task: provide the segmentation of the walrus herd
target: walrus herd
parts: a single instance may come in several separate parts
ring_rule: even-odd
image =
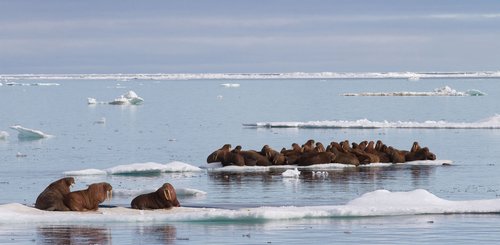
[[[296,143],[292,144],[291,149],[284,148],[279,152],[266,145],[259,151],[255,150],[248,150],[244,151],[239,145],[232,149],[230,144],[225,144],[219,149],[210,154],[207,158],[207,163],[221,162],[223,166],[235,165],[238,166],[260,166],[283,165],[290,165],[307,166],[316,164],[333,163],[337,163],[355,165],[375,163],[401,163],[418,160],[435,160],[436,156],[426,147],[420,147],[419,142],[414,142],[409,151],[396,149],[395,147],[385,145],[382,141],[365,141],[349,144],[348,140],[337,142],[332,142],[325,148],[321,142],[316,142],[311,139],[301,146]]]
[[[112,187],[109,183],[103,182],[90,184],[87,189],[70,192],[70,188],[75,182],[74,177],[66,177],[50,183],[41,194],[40,193],[35,202],[35,208],[50,211],[97,211],[99,204],[112,197]],[[131,205],[132,209],[168,209],[174,207],[180,207],[174,187],[169,183],[165,183],[156,191],[151,193],[139,195],[132,200]]]

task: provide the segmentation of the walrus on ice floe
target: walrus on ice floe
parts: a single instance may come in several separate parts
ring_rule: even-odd
[[[245,162],[244,157],[240,155],[231,151],[231,145],[229,144],[225,144],[224,146],[210,154],[207,158],[207,163],[222,162],[220,163],[224,166],[235,165],[240,166],[244,166]]]
[[[52,211],[69,211],[70,209],[64,204],[63,199],[64,195],[70,193],[70,186],[74,184],[75,182],[73,177],[66,177],[53,182],[48,186],[46,188],[42,193],[40,193],[36,200],[35,204],[35,208],[43,210]]]
[[[173,186],[169,183],[164,183],[159,189],[154,192],[149,193],[140,195],[134,198],[131,203],[131,207],[134,209],[139,209],[143,210],[148,209],[169,209],[173,207],[180,207],[180,203],[177,199],[176,192]]]
[[[112,195],[112,187],[109,183],[103,182],[90,184],[86,190],[82,190],[71,192],[65,195],[64,200],[64,204],[72,211],[94,211],[98,209],[98,205],[103,202],[107,199],[111,199]]]
[[[414,142],[410,151],[405,155],[405,159],[406,161],[425,160],[436,160],[436,155],[432,153],[431,153],[427,147],[423,147],[423,148],[419,146],[418,142]]]

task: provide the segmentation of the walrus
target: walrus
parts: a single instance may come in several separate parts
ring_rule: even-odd
[[[94,211],[98,209],[98,205],[103,202],[107,199],[111,199],[112,195],[112,187],[109,183],[103,182],[90,184],[86,190],[82,190],[71,192],[65,195],[64,199],[64,204],[72,211]]]
[[[268,146],[270,145],[264,145],[260,152],[260,154],[268,158],[268,160],[272,162],[275,158],[276,160],[277,155],[279,155],[279,152],[276,151],[270,147]]]
[[[306,143],[302,145],[302,152],[310,152],[314,150],[315,145],[315,141],[312,139],[311,139],[306,142]]]
[[[435,160],[436,158],[435,154],[431,153],[427,147],[423,147],[423,148],[419,146],[418,142],[414,142],[410,151],[405,155],[405,159],[406,161],[425,160]]]
[[[148,209],[169,209],[173,207],[180,207],[180,203],[177,199],[175,190],[173,186],[169,183],[164,183],[159,189],[154,192],[149,193],[140,195],[134,198],[131,203],[131,207],[134,209],[139,209],[143,210]]]
[[[374,141],[370,141],[365,149],[365,152],[372,154],[374,154],[378,156],[380,160],[380,162],[386,163],[391,162],[390,156],[386,153],[383,151],[379,151],[375,148],[374,144],[375,145]],[[382,149],[382,142],[380,141],[381,142],[376,144],[379,144],[378,149]]]
[[[49,184],[42,193],[40,193],[36,200],[35,204],[35,208],[43,210],[52,211],[69,211],[70,209],[64,204],[63,199],[64,195],[70,193],[70,186],[75,183],[74,177],[65,177],[67,178],[62,178]]]
[[[330,152],[309,152],[301,155],[299,159],[296,162],[297,165],[302,166],[308,166],[318,164],[323,164],[332,163],[336,157],[334,153]]]
[[[328,145],[326,150],[327,152],[331,152],[335,154],[335,158],[332,162],[334,163],[349,164],[358,166],[360,163],[358,158],[353,154],[342,148],[341,144],[340,144],[336,142],[332,142]]]
[[[207,158],[207,163],[220,162],[224,166],[235,165],[240,166],[244,166],[245,164],[245,159],[239,154],[234,153],[231,149],[231,145],[229,144],[225,144],[224,146],[210,154]]]
[[[253,150],[245,151],[241,150],[242,148],[239,144],[238,146],[237,146],[230,152],[236,154],[237,154],[243,157],[245,165],[246,166],[268,166],[272,165],[272,163],[268,158]]]

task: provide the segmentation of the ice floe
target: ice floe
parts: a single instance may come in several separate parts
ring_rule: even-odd
[[[46,134],[38,130],[31,129],[23,127],[19,125],[13,125],[15,126],[11,126],[10,128],[18,131],[18,138],[21,139],[37,139],[51,137],[51,135]]]
[[[227,88],[235,88],[240,87],[240,84],[236,83],[224,83],[220,85]]]
[[[442,120],[437,121],[429,120],[423,122],[409,121],[371,121],[367,119],[361,119],[353,121],[344,120],[324,121],[292,122],[267,122],[247,123],[243,124],[244,127],[267,128],[357,128],[361,129],[370,128],[412,128],[435,129],[500,129],[500,115],[496,115],[485,119],[474,122],[450,122]]]
[[[203,171],[200,168],[186,163],[177,161],[173,161],[165,164],[153,162],[139,163],[128,164],[124,165],[120,165],[102,170],[98,169],[88,169],[72,171],[67,171],[62,174],[69,176],[76,176],[99,175],[123,175],[128,174],[132,175],[151,174],[157,173],[178,172],[192,172]]]
[[[345,96],[482,96],[487,95],[479,90],[474,89],[463,92],[455,90],[448,86],[446,86],[441,88],[437,88],[430,92],[413,92],[409,91],[391,92],[373,92],[351,93],[345,93],[341,95]]]
[[[212,163],[208,164],[204,167],[210,172],[266,172],[274,170],[285,170],[282,176],[285,177],[298,177],[300,174],[300,170],[316,171],[333,170],[340,170],[348,168],[361,168],[382,167],[386,167],[398,165],[419,166],[430,166],[453,165],[453,160],[438,159],[436,160],[424,160],[410,161],[403,163],[398,164],[388,163],[373,163],[362,165],[357,166],[348,164],[332,163],[316,164],[307,166],[287,165],[259,166],[236,166],[232,165],[223,167],[221,163]]]
[[[424,189],[418,189],[413,191],[403,192],[393,192],[386,190],[378,190],[367,193],[342,205],[316,206],[307,206],[303,207],[295,206],[263,207],[234,209],[218,208],[197,208],[183,207],[166,210],[136,210],[125,207],[106,208],[102,207],[96,212],[61,212],[45,211],[17,203],[0,205],[0,224],[27,223],[55,223],[60,224],[71,223],[110,223],[119,222],[123,223],[150,222],[179,222],[202,221],[222,222],[233,221],[260,222],[264,220],[283,220],[341,218],[381,216],[436,214],[461,214],[500,213],[500,199],[452,201],[440,198]]]
[[[139,105],[143,103],[144,99],[140,97],[133,91],[128,91],[128,92],[113,100],[108,102],[100,101],[94,98],[87,98],[87,102],[89,105],[100,104],[122,105]]]

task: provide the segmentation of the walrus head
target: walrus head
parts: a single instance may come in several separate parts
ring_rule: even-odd
[[[210,154],[207,158],[207,163],[220,162],[222,162],[224,158],[224,155],[230,151],[231,147],[231,145],[229,144],[225,144],[224,146]]]
[[[49,187],[54,188],[54,187],[58,189],[64,194],[69,193],[70,189],[70,188],[75,182],[74,178],[72,177],[67,177],[60,179],[50,184]]]
[[[433,153],[429,151],[428,147],[426,147],[419,149],[421,150],[423,155],[424,155],[426,160],[436,160],[436,155]]]
[[[414,142],[410,151],[411,152],[416,152],[421,149],[421,148],[418,143],[419,142]]]
[[[108,199],[111,200],[112,198],[112,187],[109,183],[105,182],[99,182],[101,183],[96,183],[89,185],[88,190],[96,197],[98,202],[100,203]]]
[[[160,189],[163,191],[163,194],[166,200],[170,202],[171,202],[174,207],[180,207],[180,204],[178,200],[177,199],[176,192],[173,186],[169,183],[164,183]]]

